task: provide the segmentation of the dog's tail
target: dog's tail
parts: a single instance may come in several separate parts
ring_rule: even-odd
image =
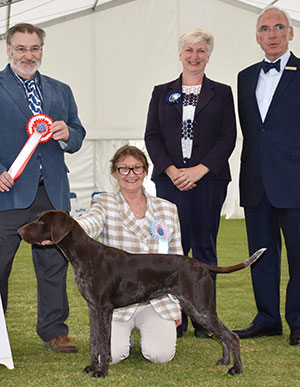
[[[209,271],[216,273],[229,273],[237,271],[245,268],[251,265],[258,260],[258,259],[266,250],[266,248],[262,248],[258,250],[253,254],[253,255],[241,263],[236,265],[224,267],[206,265]]]

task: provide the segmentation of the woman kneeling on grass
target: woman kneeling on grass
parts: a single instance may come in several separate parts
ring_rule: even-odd
[[[133,146],[125,145],[116,152],[111,161],[111,173],[118,183],[119,189],[117,193],[101,193],[93,197],[90,208],[86,214],[76,219],[90,237],[97,238],[101,243],[125,250],[131,253],[152,253],[167,252],[173,254],[182,254],[180,227],[176,206],[168,201],[149,195],[143,187],[143,182],[148,172],[149,165],[145,153]],[[144,357],[152,362],[161,363],[168,362],[174,357],[176,349],[176,326],[181,323],[181,309],[179,304],[170,294],[141,304],[136,304],[114,310],[113,315],[111,335],[111,346],[112,364],[115,364],[129,357],[131,345],[131,332],[135,328],[141,333],[141,351]],[[170,235],[167,251],[160,251],[157,232],[158,228]]]

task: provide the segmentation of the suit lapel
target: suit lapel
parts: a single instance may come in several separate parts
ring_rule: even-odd
[[[179,77],[179,78],[174,81],[170,82],[168,86],[169,92],[168,94],[173,92],[174,91],[182,92],[182,76]],[[170,106],[176,110],[180,116],[181,118],[182,114],[182,100],[178,103],[170,104]]]
[[[214,96],[214,86],[212,81],[210,81],[204,74],[204,76],[200,92],[198,99],[198,102],[196,107],[195,116],[205,107]]]
[[[14,102],[20,109],[25,116],[29,119],[32,115],[32,114],[28,106],[28,103],[17,82],[13,75],[11,73],[9,69],[8,64],[7,67],[1,72],[0,77],[0,83],[5,90],[9,95]]]
[[[298,67],[298,60],[291,52],[291,55],[286,66],[286,68],[288,67],[292,68],[296,68],[296,70],[292,70],[286,69],[284,70],[277,87],[275,91],[270,105],[266,116],[265,121],[266,121],[276,106],[277,103],[280,99],[283,92],[288,86],[292,81],[299,70]]]
[[[252,102],[254,113],[255,111],[255,119],[258,126],[262,126],[262,120],[256,96],[256,90],[259,76],[261,69],[261,62],[260,62],[253,68],[253,73],[250,77],[249,84],[249,92],[251,96],[250,101],[251,104]]]
[[[41,76],[42,93],[43,97],[43,113],[49,115],[52,98],[52,89],[50,85],[48,80],[42,74]]]

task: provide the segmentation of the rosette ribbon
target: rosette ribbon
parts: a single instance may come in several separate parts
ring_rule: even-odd
[[[158,253],[167,254],[168,252],[168,243],[170,239],[171,235],[170,231],[166,224],[163,222],[159,220],[154,220],[151,225],[151,233],[154,238],[158,241],[159,245]]]
[[[48,141],[52,138],[52,134],[50,131],[50,127],[53,121],[50,117],[44,114],[38,114],[33,116],[28,120],[26,128],[27,133],[29,137],[27,141],[16,158],[8,171],[12,178],[16,181],[23,171],[35,150],[39,143],[43,143]]]
[[[179,91],[172,91],[167,95],[166,100],[168,104],[177,104],[181,101],[183,97],[183,93]]]

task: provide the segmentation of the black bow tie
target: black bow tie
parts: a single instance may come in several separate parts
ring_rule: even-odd
[[[277,61],[273,63],[274,62],[266,62],[265,59],[262,63],[262,68],[265,74],[266,73],[272,68],[275,68],[279,73],[280,69],[280,59],[278,60]]]

